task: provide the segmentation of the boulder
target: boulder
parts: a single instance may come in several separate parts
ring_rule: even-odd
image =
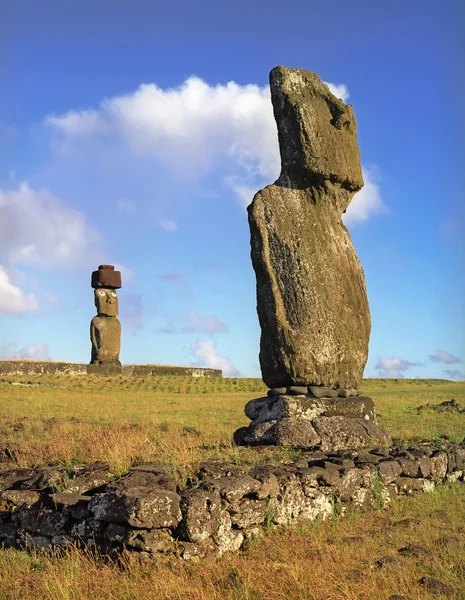
[[[122,493],[115,491],[94,497],[89,503],[88,508],[97,520],[113,523],[127,524],[139,528],[158,528],[175,527],[179,522],[181,517],[180,504],[180,497],[175,493],[168,490],[144,488],[131,488]]]

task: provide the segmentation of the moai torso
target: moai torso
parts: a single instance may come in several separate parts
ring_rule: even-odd
[[[98,315],[92,318],[90,329],[90,336],[92,345],[91,358],[91,364],[109,364],[107,363],[120,364],[119,357],[121,343],[121,324],[117,318],[118,312],[118,298],[115,289],[117,287],[121,287],[121,279],[119,271],[113,271],[114,268],[108,265],[101,265],[98,271],[94,272],[92,276],[92,287],[96,288],[94,292],[95,305],[97,310]]]

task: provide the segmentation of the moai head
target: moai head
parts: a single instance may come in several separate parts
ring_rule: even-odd
[[[106,288],[97,288],[94,292],[95,305],[97,310],[98,315],[102,315],[112,317],[118,316],[118,298],[115,290]]]
[[[121,288],[121,273],[114,270],[114,265],[100,265],[98,269],[92,273],[91,281],[91,285],[94,289],[94,299],[98,314],[115,318],[118,314],[118,298],[115,290]]]

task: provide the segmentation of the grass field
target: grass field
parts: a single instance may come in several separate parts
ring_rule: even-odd
[[[98,598],[115,599],[238,600],[300,599],[324,600],[387,599],[394,594],[403,594],[415,600],[434,598],[465,598],[465,485],[440,486],[435,492],[415,499],[397,499],[387,510],[301,527],[285,527],[268,532],[246,552],[196,564],[116,567],[74,552],[62,557],[31,555],[14,550],[0,551],[0,600],[37,599],[84,600]],[[1,467],[104,461],[114,474],[124,473],[137,460],[171,462],[186,472],[196,468],[201,460],[212,458],[249,462],[258,461],[253,449],[236,449],[231,442],[232,431],[249,422],[242,412],[246,402],[267,392],[261,381],[250,379],[189,379],[177,377],[114,377],[50,375],[3,376],[0,382],[0,447],[10,448],[11,456]],[[374,398],[381,423],[395,438],[406,443],[424,438],[460,441],[465,437],[465,414],[416,410],[425,403],[436,404],[452,398],[465,405],[465,384],[434,380],[364,380],[363,393]],[[423,577],[435,577],[449,587],[444,595],[431,592],[417,581]],[[413,549],[403,556],[397,550],[412,543],[429,551],[421,556]],[[398,559],[389,567],[377,567],[375,561],[390,554]],[[418,518],[418,523],[400,527],[394,523],[406,517]],[[274,452],[286,459],[286,452],[277,448]]]

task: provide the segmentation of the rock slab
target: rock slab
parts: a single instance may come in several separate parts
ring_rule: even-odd
[[[323,452],[363,448],[367,446],[387,446],[392,443],[390,436],[377,424],[375,408],[372,398],[363,396],[344,398],[320,398],[301,396],[279,395],[255,399],[248,402],[245,408],[245,414],[251,421],[248,427],[243,427],[234,432],[234,440],[237,445],[257,446],[262,445],[290,446],[296,448],[320,448]]]
[[[251,256],[257,282],[257,308],[261,329],[260,362],[264,383],[271,388],[295,386],[323,385],[333,389],[358,387],[367,359],[371,322],[363,271],[352,244],[351,238],[341,219],[353,196],[363,185],[353,108],[334,96],[315,73],[278,66],[270,72],[271,97],[277,124],[282,166],[278,180],[257,193],[248,208],[251,237]]]

